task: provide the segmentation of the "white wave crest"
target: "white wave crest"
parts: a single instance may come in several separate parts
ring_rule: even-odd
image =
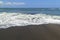
[[[0,28],[7,28],[13,26],[23,26],[30,25],[34,25],[47,24],[52,23],[56,24],[60,24],[60,16],[54,16],[43,14],[33,14],[35,15],[28,14],[16,13],[8,13],[4,12],[0,14]]]

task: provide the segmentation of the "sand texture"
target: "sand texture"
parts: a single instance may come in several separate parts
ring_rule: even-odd
[[[60,25],[56,24],[44,24],[42,25],[37,25],[39,26],[35,25],[23,26],[24,27],[18,26],[20,27],[15,26],[17,27],[12,27],[5,29],[0,29],[0,40],[60,40]]]

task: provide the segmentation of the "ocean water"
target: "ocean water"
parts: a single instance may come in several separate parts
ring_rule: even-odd
[[[60,8],[0,8],[0,28],[8,28],[12,26],[24,26],[31,25],[35,25],[48,24],[50,23],[55,24],[60,24]]]

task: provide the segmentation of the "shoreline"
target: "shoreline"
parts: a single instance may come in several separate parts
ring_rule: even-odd
[[[43,24],[41,25],[34,25],[22,26],[24,27],[18,26],[17,28],[17,26],[4,29],[0,29],[0,40],[60,40],[60,25],[58,24]]]

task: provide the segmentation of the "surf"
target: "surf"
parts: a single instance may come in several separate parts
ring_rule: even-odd
[[[60,24],[60,16],[53,15],[49,15],[40,13],[32,15],[33,14],[29,14],[19,13],[11,13],[3,12],[1,13],[0,14],[0,28],[8,28],[12,26],[24,26],[31,25],[35,25],[48,24],[50,23],[55,24]]]

